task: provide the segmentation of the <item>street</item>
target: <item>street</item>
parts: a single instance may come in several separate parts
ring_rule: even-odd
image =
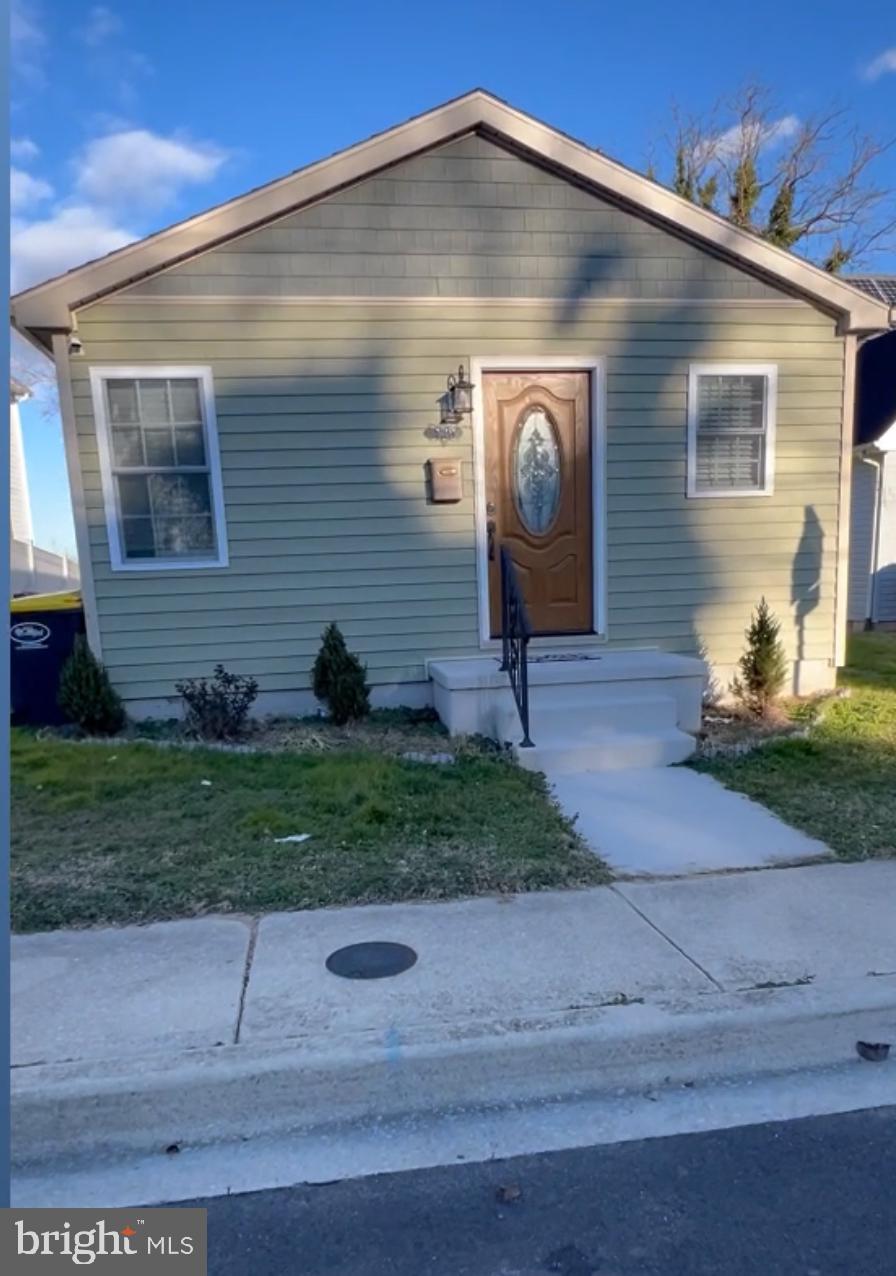
[[[896,1183],[892,1170],[896,1106],[860,1112],[567,1151],[190,1202],[207,1206],[211,1276],[287,1276],[542,1276],[721,1276],[854,1276],[891,1270],[896,1246]]]

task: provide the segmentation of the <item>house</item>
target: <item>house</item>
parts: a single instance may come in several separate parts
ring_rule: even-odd
[[[33,542],[33,527],[19,405],[24,400],[30,397],[31,391],[22,383],[11,377],[10,382],[10,529],[12,541]]]
[[[851,511],[849,611],[850,628],[896,627],[896,331],[868,341],[859,350]],[[896,305],[896,277],[856,280],[862,287]]]
[[[310,709],[309,673],[323,624],[335,618],[368,666],[375,704],[436,704],[453,729],[504,731],[510,696],[500,657],[502,546],[509,550],[529,608],[533,730],[604,697],[625,724],[696,730],[705,656],[723,684],[735,669],[752,609],[764,593],[781,620],[795,691],[829,688],[844,656],[853,385],[857,340],[890,326],[890,305],[780,250],[483,91],[475,91],[290,175],[14,297],[14,326],[57,360],[89,634],[132,714],[171,714],[176,679],[209,673],[216,662],[259,679],[261,711]]]
[[[10,384],[10,585],[13,596],[76,588],[79,582],[78,565],[68,557],[35,545],[19,404],[32,394],[26,385],[11,377]]]

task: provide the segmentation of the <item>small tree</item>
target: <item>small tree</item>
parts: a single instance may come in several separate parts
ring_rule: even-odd
[[[760,186],[754,157],[747,152],[739,161],[734,168],[729,196],[730,211],[729,217],[734,224],[744,228],[750,227],[756,206],[762,192]]]
[[[732,683],[732,693],[753,712],[765,716],[784,684],[787,674],[787,659],[780,637],[780,625],[763,596],[751,620],[750,626],[746,632],[747,646],[739,662],[740,673]]]
[[[369,690],[366,680],[366,668],[355,654],[348,651],[344,638],[336,622],[327,626],[322,636],[322,643],[314,664],[312,674],[312,683],[315,696],[328,705],[333,721],[339,725],[364,717],[369,713]]]
[[[109,735],[116,733],[124,726],[126,716],[120,697],[112,686],[104,666],[96,659],[83,636],[78,634],[75,639],[73,650],[61,671],[58,693],[58,704],[68,718],[90,734]]]

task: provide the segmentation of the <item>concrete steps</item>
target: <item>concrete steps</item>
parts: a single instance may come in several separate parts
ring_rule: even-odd
[[[532,748],[515,747],[516,758],[522,767],[552,775],[667,766],[682,762],[694,752],[695,738],[677,727],[675,702],[670,698],[632,697],[585,709],[559,707],[540,711],[531,724]],[[520,735],[517,721],[516,740]]]
[[[549,695],[537,698],[530,696],[530,717],[531,733],[537,744],[549,737],[568,736],[572,729],[578,733],[596,730],[628,733],[655,730],[678,726],[677,704],[673,696],[630,692],[604,696],[602,700],[591,703],[583,700],[581,689],[573,687],[549,688]],[[502,713],[500,721],[500,739],[516,744],[521,734],[520,720],[515,706]]]
[[[543,771],[550,776],[667,766],[683,761],[695,751],[693,733],[699,729],[705,672],[700,661],[658,651],[605,651],[529,658],[530,732],[535,748],[519,748],[522,732],[507,673],[501,671],[496,658],[430,662],[429,670],[434,686],[434,704],[452,734],[478,733],[514,745],[519,764],[527,769]]]

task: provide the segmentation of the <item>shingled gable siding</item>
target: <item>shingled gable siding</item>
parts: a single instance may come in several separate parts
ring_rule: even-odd
[[[133,702],[171,695],[176,677],[206,673],[218,661],[257,677],[264,692],[304,689],[322,625],[335,617],[367,663],[374,685],[422,682],[425,658],[478,652],[470,426],[447,449],[464,460],[465,498],[458,506],[427,505],[423,463],[440,448],[423,436],[448,372],[477,354],[606,356],[608,392],[608,628],[610,644],[692,652],[699,641],[727,669],[738,656],[750,609],[763,591],[782,618],[791,657],[826,663],[832,655],[843,349],[832,320],[723,263],[484,141],[467,137],[154,278],[83,312],[78,321],[85,354],[72,365],[104,657],[120,690]],[[230,552],[228,569],[128,574],[111,573],[88,380],[89,365],[207,364],[213,368]],[[777,362],[779,369],[776,484],[769,498],[688,501],[685,497],[687,375],[689,362]],[[437,296],[488,299],[488,305],[414,303]],[[358,300],[265,302],[298,294]]]

